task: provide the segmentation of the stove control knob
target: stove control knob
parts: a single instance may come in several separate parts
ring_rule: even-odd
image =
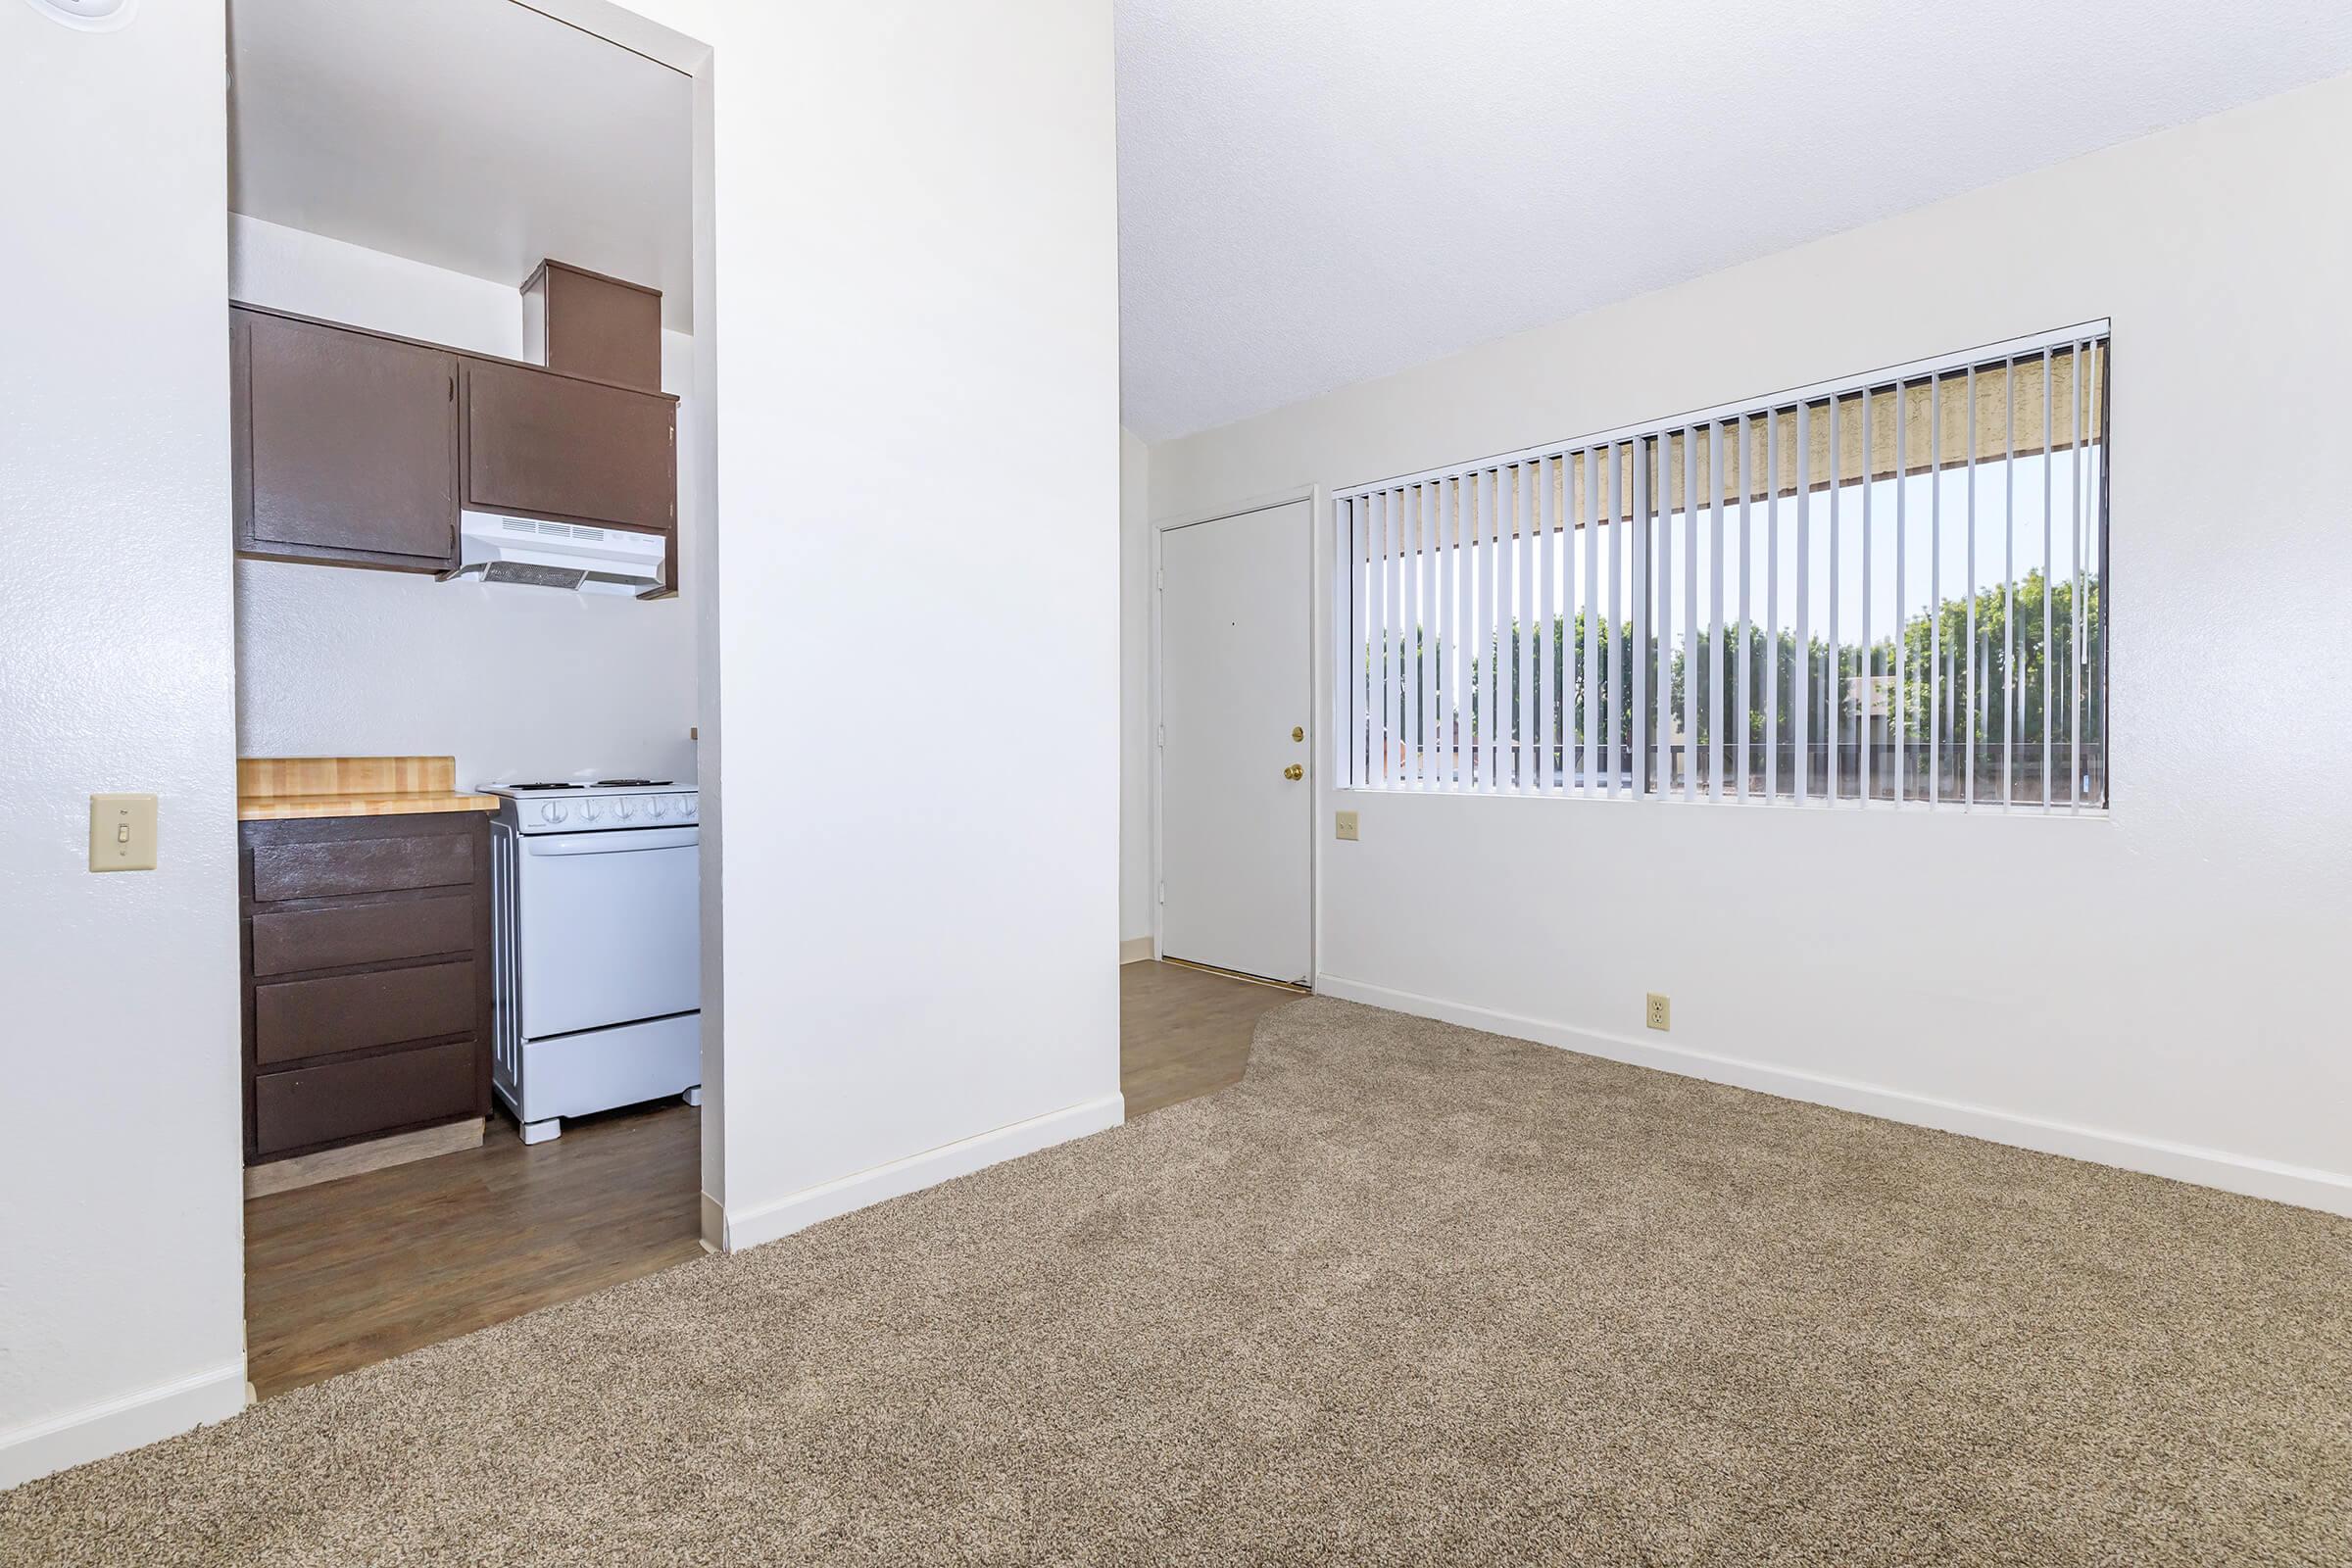
[[[585,820],[592,821],[596,820],[600,814],[600,808],[598,803],[593,800],[583,801],[582,813]]]
[[[540,812],[542,820],[552,823],[561,823],[565,820],[568,814],[567,808],[562,803],[546,803],[541,806]]]
[[[681,818],[693,818],[697,811],[697,797],[689,796],[682,799],[678,808],[678,812]]]
[[[632,798],[619,798],[616,804],[617,815],[623,820],[631,818],[636,814],[637,804]]]
[[[667,814],[667,807],[663,797],[651,797],[647,804],[647,808],[650,815],[655,818],[660,818]]]

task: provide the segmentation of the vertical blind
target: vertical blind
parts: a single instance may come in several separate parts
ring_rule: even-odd
[[[2106,466],[2107,331],[2103,322],[1663,421],[1341,491],[1336,495],[1339,775],[1348,787],[1843,806],[1984,807],[2071,812],[2104,808],[2107,796]]]

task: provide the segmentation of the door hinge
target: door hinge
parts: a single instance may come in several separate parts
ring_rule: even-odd
[[[1154,569],[1154,590],[1164,591],[1164,567]]]
[[[1158,884],[1156,892],[1156,902],[1162,905],[1165,903],[1165,890],[1164,881]]]
[[[1166,740],[1164,723],[1157,728],[1156,737],[1156,744],[1164,750]]]
[[[448,379],[448,389],[449,401],[455,402],[455,394],[456,378],[453,373]]]

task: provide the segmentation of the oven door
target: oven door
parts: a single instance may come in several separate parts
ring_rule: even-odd
[[[521,1034],[534,1039],[696,1010],[699,1006],[699,829],[688,827],[621,830],[524,837],[517,859]]]

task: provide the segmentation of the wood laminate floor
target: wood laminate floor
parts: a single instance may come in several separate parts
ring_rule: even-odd
[[[700,1254],[700,1110],[674,1102],[574,1121],[555,1142],[524,1147],[512,1120],[494,1113],[482,1147],[250,1200],[246,1204],[246,1305],[249,1376],[262,1399],[677,1263]]]
[[[248,1375],[265,1398],[683,1261],[700,1252],[700,1110],[672,1102],[570,1122],[560,1140],[526,1148],[510,1119],[494,1114],[483,1147],[249,1200],[246,1205]],[[1122,1087],[1130,1118],[1240,1082],[1257,1016],[1298,994],[1154,961],[1122,967]]]
[[[1140,961],[1121,967],[1122,1024],[1122,1091],[1128,1119],[1237,1085],[1243,1077],[1256,1021],[1266,1011],[1298,1000],[1301,993],[1292,989],[1239,980],[1221,974],[1156,961]]]

